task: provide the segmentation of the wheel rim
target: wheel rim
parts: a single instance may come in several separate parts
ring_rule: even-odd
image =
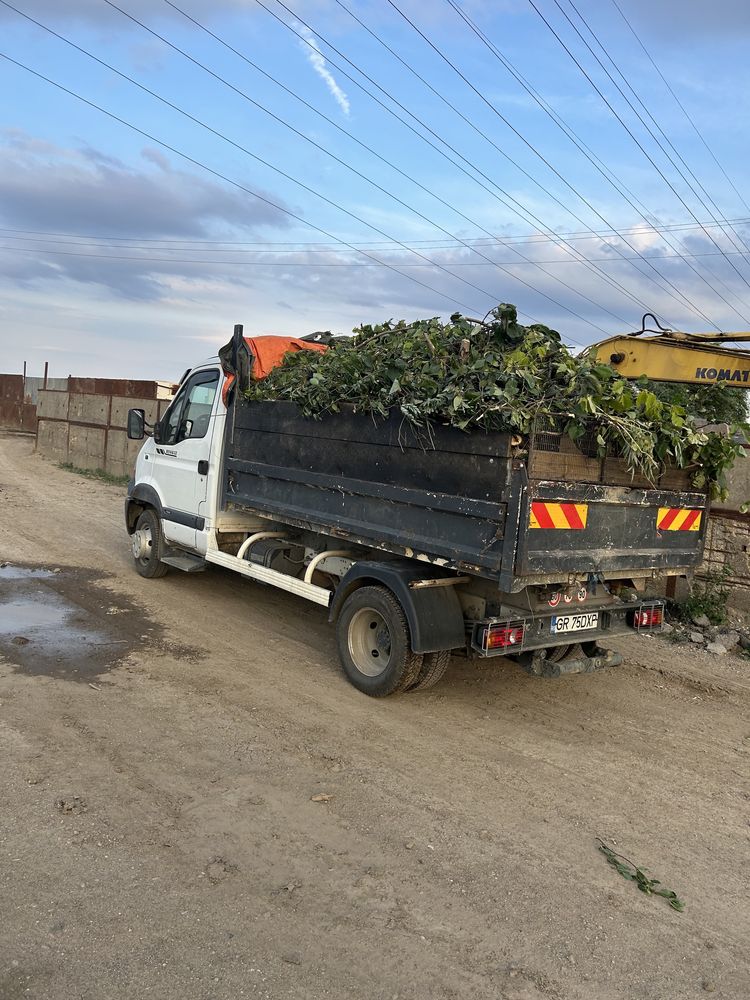
[[[391,633],[385,618],[373,608],[364,608],[357,611],[351,620],[348,631],[348,647],[351,658],[357,670],[368,677],[375,677],[385,672],[389,665],[391,657]]]
[[[142,564],[146,564],[150,561],[153,544],[153,538],[150,526],[144,526],[136,530],[132,537],[132,549],[134,558]]]

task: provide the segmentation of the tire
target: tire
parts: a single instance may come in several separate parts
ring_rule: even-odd
[[[345,600],[337,621],[337,641],[340,660],[345,674],[354,687],[371,697],[383,697],[406,690],[417,678],[423,663],[423,655],[412,652],[408,625],[403,609],[389,590],[378,586],[366,586],[356,590]]]
[[[170,568],[160,560],[164,546],[163,539],[159,517],[153,509],[147,507],[139,517],[136,524],[135,531],[132,536],[133,557],[136,570],[143,578],[154,579],[163,577]]]
[[[554,647],[548,650],[547,660],[550,662],[559,662],[576,657],[581,655],[581,648],[579,643],[571,643],[566,645]]]
[[[424,654],[423,662],[416,679],[407,690],[413,692],[430,688],[439,682],[445,673],[450,663],[452,650],[441,650]]]

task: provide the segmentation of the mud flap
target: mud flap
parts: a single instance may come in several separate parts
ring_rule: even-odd
[[[621,664],[623,659],[621,654],[611,650],[596,646],[591,655],[585,655],[580,645],[570,651],[570,655],[556,661],[547,658],[548,650],[543,649],[529,652],[518,657],[517,661],[521,667],[531,675],[546,678],[553,678],[574,673],[587,673]]]

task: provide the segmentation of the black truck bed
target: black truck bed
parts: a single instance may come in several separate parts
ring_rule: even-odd
[[[537,460],[530,445],[515,454],[509,433],[463,432],[447,426],[417,431],[398,414],[381,421],[352,412],[328,415],[321,420],[304,419],[294,404],[283,402],[248,402],[238,393],[227,415],[224,454],[223,502],[342,539],[496,580],[502,590],[517,591],[530,583],[563,581],[567,575],[591,573],[644,575],[654,569],[683,572],[699,564],[702,555],[707,503],[705,495],[685,488],[653,488],[623,476],[619,466],[613,483],[605,481],[609,470],[600,462],[582,461],[582,480],[571,480],[571,457],[566,442]],[[679,473],[668,485],[686,485]],[[660,528],[670,520],[685,529]]]

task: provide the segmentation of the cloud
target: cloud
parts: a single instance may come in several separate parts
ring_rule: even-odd
[[[309,44],[301,44],[312,67],[325,83],[329,91],[344,114],[348,117],[350,113],[350,103],[348,97],[339,85],[328,68],[326,61],[312,33],[303,26],[299,26],[299,30]]]
[[[239,230],[244,238],[268,238],[268,232],[287,231],[291,222],[286,214],[245,193],[174,167],[160,151],[145,148],[135,167],[93,148],[71,149],[39,141],[17,129],[0,134],[0,227],[7,230],[29,231],[147,240],[236,238]],[[151,264],[147,258],[158,256],[169,258],[170,254],[143,253],[144,261],[97,260],[97,254],[114,255],[118,250],[35,243],[30,245],[66,253],[4,253],[3,274],[21,284],[28,284],[35,277],[47,280],[54,277],[104,285],[124,298],[151,299],[162,296],[160,274],[170,269]],[[0,244],[21,246],[7,234],[0,233]],[[188,265],[177,270],[196,275],[197,269]],[[278,205],[280,198],[269,195]]]
[[[48,16],[59,22],[74,20],[87,23],[111,25],[117,17],[122,22],[122,16],[100,0],[65,0],[64,5],[58,0],[25,0],[24,4],[16,4],[30,15],[43,19]],[[227,13],[246,11],[255,5],[249,0],[186,0],[176,0],[186,11],[196,17]],[[120,4],[135,16],[153,15],[177,18],[181,16],[165,4],[156,9],[153,0],[130,0],[125,4]],[[17,16],[6,7],[0,5],[0,20]]]
[[[54,372],[129,377],[173,377],[227,340],[234,323],[243,322],[248,332],[302,335],[320,328],[343,332],[362,322],[451,314],[459,306],[441,296],[441,291],[473,306],[473,314],[481,314],[499,301],[514,301],[525,315],[558,328],[567,342],[582,344],[638,327],[642,309],[607,290],[594,274],[571,262],[551,243],[532,243],[522,249],[572,286],[566,290],[540,271],[523,264],[508,264],[513,272],[536,286],[534,292],[488,266],[465,266],[478,260],[463,248],[428,255],[487,290],[487,299],[445,274],[427,267],[413,267],[416,258],[402,251],[380,256],[433,288],[432,292],[385,268],[338,266],[353,256],[342,251],[275,253],[267,265],[248,267],[216,263],[154,263],[152,250],[136,261],[21,254],[0,255],[0,356],[7,371],[19,370],[27,358],[40,368],[46,343],[62,344],[67,351],[54,357]],[[682,329],[705,329],[705,322],[688,313],[625,262],[614,259],[604,265],[607,272],[625,283],[665,320]],[[675,258],[654,262],[725,328],[737,328],[737,317],[694,279],[683,260]],[[611,307],[624,318],[621,323],[579,298],[575,289]],[[599,332],[542,297],[544,291],[602,328]],[[706,238],[696,235],[690,244],[693,252],[707,252]],[[586,247],[596,260],[608,256],[601,244]],[[498,248],[491,255],[506,262],[513,259],[506,249]],[[725,266],[721,273],[737,292],[739,284]],[[106,248],[101,255],[121,252]]]
[[[703,0],[661,0],[657,4],[650,0],[617,0],[626,16],[640,33],[644,32],[657,33],[660,42],[668,44],[677,37],[702,36],[745,38],[750,34],[750,5],[743,0],[715,0],[710,5]],[[653,39],[649,42],[649,34],[642,34],[647,46],[653,51]]]
[[[92,148],[66,148],[17,131],[0,136],[0,228],[78,234],[77,239],[28,234],[22,240],[0,232],[0,356],[13,371],[50,339],[68,345],[60,367],[83,374],[169,375],[168,360],[180,356],[184,369],[196,347],[182,343],[185,336],[227,338],[233,323],[243,321],[252,331],[299,334],[322,328],[344,331],[361,322],[451,313],[456,307],[478,316],[500,301],[516,302],[522,313],[560,329],[566,339],[583,344],[636,326],[643,309],[603,284],[600,278],[571,260],[552,243],[538,241],[519,245],[523,252],[544,265],[545,272],[518,261],[507,248],[495,247],[486,253],[509,266],[509,276],[462,247],[426,251],[427,256],[475,284],[479,291],[402,250],[374,254],[405,273],[374,266],[342,248],[259,251],[221,250],[204,240],[310,240],[287,217],[250,197],[180,169],[159,151],[144,149],[132,165]],[[580,245],[670,324],[687,329],[706,328],[706,323],[680,306],[630,264],[618,260],[611,240]],[[658,267],[725,328],[738,328],[738,317],[701,284],[680,257],[662,258],[667,248],[651,236],[638,242]],[[695,264],[711,266],[732,289],[731,299],[744,293],[736,276],[720,256],[698,257]],[[702,233],[681,234],[693,254],[713,253],[715,249]],[[182,241],[182,249],[172,251],[155,241]],[[600,303],[602,308],[580,299],[577,290]]]
[[[72,149],[37,140],[16,129],[0,135],[0,218],[4,227],[149,237],[206,236],[219,224],[254,229],[260,227],[285,228],[288,224],[287,215],[257,198],[219,183],[173,167],[160,151],[148,148],[141,152],[142,165],[135,167],[93,148]],[[268,195],[278,203],[278,196]]]

